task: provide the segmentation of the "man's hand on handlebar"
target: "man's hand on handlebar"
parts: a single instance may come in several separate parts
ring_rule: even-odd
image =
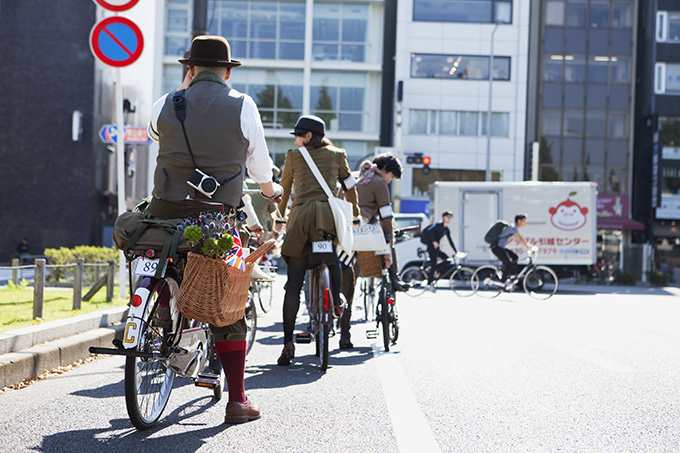
[[[265,198],[275,203],[281,203],[282,199],[283,191],[282,187],[278,184],[274,183],[271,183],[271,187],[274,191],[275,192],[273,194],[267,193],[266,194],[264,189],[261,193],[264,198]]]

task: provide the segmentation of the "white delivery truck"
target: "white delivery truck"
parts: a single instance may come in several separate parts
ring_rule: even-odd
[[[466,264],[479,265],[498,261],[483,238],[489,228],[499,219],[513,222],[516,214],[522,213],[527,216],[527,225],[518,231],[530,245],[536,245],[539,249],[535,263],[559,266],[576,266],[591,265],[596,262],[596,215],[597,187],[595,183],[588,182],[436,182],[431,187],[430,209],[432,222],[439,222],[445,209],[453,212],[453,218],[449,226],[452,238],[459,251],[467,252]],[[526,254],[526,249],[512,238],[506,246],[520,256]],[[442,239],[442,250],[450,256],[453,252],[448,241]]]

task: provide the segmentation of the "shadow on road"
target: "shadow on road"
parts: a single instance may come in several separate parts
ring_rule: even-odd
[[[41,445],[32,447],[31,451],[47,452],[66,451],[94,451],[100,452],[143,451],[197,451],[206,443],[204,439],[210,439],[232,426],[223,424],[221,419],[215,421],[215,426],[192,429],[200,425],[184,423],[186,420],[216,404],[212,395],[195,399],[179,407],[169,414],[163,414],[157,426],[145,431],[137,431],[131,424],[130,419],[111,419],[111,427],[107,429],[88,429],[67,431],[46,436]],[[187,427],[183,432],[166,436],[162,436],[164,427],[179,425]]]

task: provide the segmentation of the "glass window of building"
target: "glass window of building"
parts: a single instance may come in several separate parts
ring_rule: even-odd
[[[457,135],[457,126],[458,112],[454,111],[439,111],[439,135]]]
[[[632,25],[632,4],[631,0],[627,0],[625,1],[614,1],[612,8],[612,27],[619,28],[630,28]]]
[[[577,53],[584,54],[586,51],[586,40],[587,34],[585,28],[568,28],[567,30],[566,53]]]
[[[625,112],[609,112],[608,117],[608,137],[615,138],[626,138],[628,135],[628,114]]]
[[[632,29],[613,29],[611,32],[611,55],[631,55],[632,49]]]
[[[413,0],[413,21],[455,22],[484,23],[491,23],[495,22],[504,23],[510,23],[512,19],[512,0]]]
[[[586,137],[605,137],[606,133],[606,112],[602,111],[587,111],[586,116]]]
[[[603,84],[587,84],[586,108],[590,110],[594,109],[605,110],[607,103],[607,91],[606,89],[607,85]]]
[[[591,165],[605,165],[605,139],[586,139],[585,142],[586,164]]]
[[[565,63],[565,73],[564,80],[567,82],[584,82],[586,79],[586,72],[585,55],[567,55],[564,57]]]
[[[665,92],[667,94],[680,94],[680,64],[676,64],[666,63],[666,69]]]
[[[568,109],[582,109],[584,106],[585,90],[585,86],[582,84],[564,84],[565,96],[564,103],[564,107]]]
[[[587,1],[583,0],[569,0],[566,4],[567,9],[566,20],[566,25],[569,27],[585,27],[587,24],[587,12],[588,6]]]
[[[610,57],[610,83],[630,83],[630,59],[626,57]]]
[[[409,134],[414,135],[426,135],[428,132],[428,121],[429,111],[420,109],[413,109],[409,111]]]
[[[610,58],[605,55],[603,56],[593,56],[589,57],[588,66],[588,81],[593,82],[606,83],[608,79],[608,75],[609,63]]]
[[[491,128],[491,135],[497,137],[509,137],[509,113],[498,113],[492,112],[491,119],[492,117]],[[481,135],[484,136],[487,134],[486,125],[487,127],[487,112],[481,112]]]
[[[667,33],[666,42],[680,42],[680,12],[669,12],[667,16]]]
[[[251,96],[257,105],[261,115],[264,128],[283,129],[288,129],[293,127],[298,118],[302,113],[302,72],[298,71],[272,70],[259,70],[240,68],[234,71],[230,80],[232,87]]]
[[[561,81],[563,76],[563,65],[564,55],[544,55],[543,81]]]
[[[563,105],[562,102],[562,89],[563,85],[558,83],[543,83],[542,100],[542,107],[550,109],[561,109]]]
[[[338,60],[356,62],[366,62],[366,51],[368,35],[368,23],[369,9],[368,5],[354,4],[316,3],[314,7],[313,38],[313,58],[317,61],[334,61]]]
[[[545,22],[547,26],[554,25],[563,26],[565,18],[565,6],[564,1],[560,0],[561,1],[547,1],[546,6],[546,15]]]
[[[468,112],[464,111],[459,113],[460,123],[460,136],[478,136],[479,120],[479,112]]]
[[[610,1],[591,1],[590,6],[590,28],[602,28],[609,27],[610,19]]]
[[[609,85],[609,108],[613,110],[627,110],[630,106],[630,100],[631,96],[630,91],[630,85]]]
[[[542,126],[542,134],[546,136],[557,136],[561,135],[561,112],[558,110],[544,110],[541,118]]]
[[[565,138],[563,141],[563,145],[562,164],[568,166],[576,164],[581,164],[583,160],[582,157],[583,143],[581,139]]]
[[[232,54],[237,58],[303,60],[304,56],[305,4],[299,1],[278,2],[258,1],[242,1],[210,0],[210,6],[209,29],[210,33],[228,37],[232,50]]]
[[[365,101],[368,78],[366,74],[358,73],[347,73],[313,72],[310,91],[312,113],[324,119],[329,130],[336,131],[355,131],[364,132],[366,125],[365,119],[368,114]]]
[[[584,111],[580,110],[565,110],[563,113],[563,136],[583,136],[584,132]]]
[[[549,27],[545,29],[544,50],[545,53],[556,54],[562,55],[564,52],[564,28]]]
[[[472,80],[488,80],[489,76],[489,67],[490,57],[486,56],[454,55],[411,54],[411,78],[438,78]],[[494,56],[494,80],[510,80],[510,57],[498,57]]]

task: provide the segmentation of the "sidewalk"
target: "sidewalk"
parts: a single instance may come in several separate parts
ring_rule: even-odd
[[[101,312],[92,313],[62,320],[49,322],[0,334],[0,388],[14,385],[28,378],[37,377],[45,371],[60,366],[67,365],[90,356],[88,349],[91,346],[111,347],[113,338],[121,338],[128,308],[121,307]]]

